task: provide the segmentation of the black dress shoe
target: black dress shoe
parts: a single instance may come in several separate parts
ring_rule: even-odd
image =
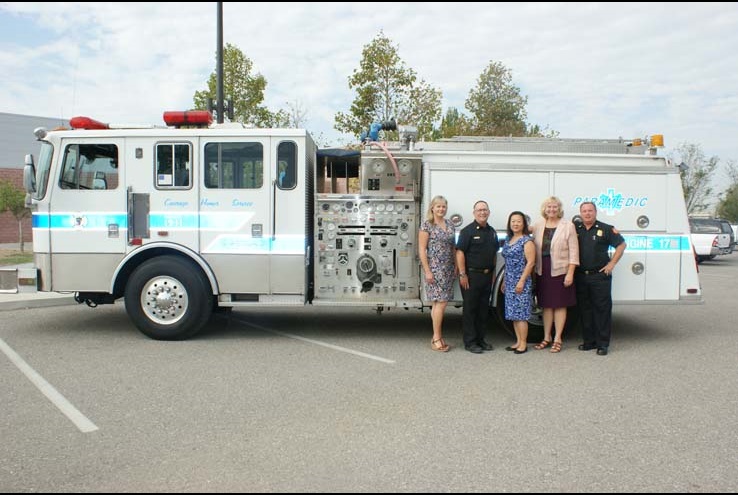
[[[509,346],[504,349],[507,351],[516,351],[517,349],[518,348],[511,346]]]
[[[581,351],[587,351],[592,350],[597,348],[597,346],[592,344],[580,344],[577,348]]]
[[[485,351],[491,351],[494,349],[493,346],[485,341],[482,341],[478,343],[478,344],[481,349]]]
[[[600,347],[602,348],[598,348],[596,354],[600,356],[606,356],[608,353],[608,348],[604,347]]]
[[[483,353],[483,348],[476,344],[471,344],[473,345],[465,346],[465,350],[466,350],[472,353],[479,354]]]
[[[526,349],[522,350],[523,351],[516,349],[514,350],[514,354],[522,354],[527,352],[527,346]]]

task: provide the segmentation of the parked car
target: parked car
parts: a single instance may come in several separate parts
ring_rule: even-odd
[[[728,220],[719,218],[715,220],[719,221],[721,225],[721,229],[723,233],[727,233],[730,237],[730,252],[735,251],[736,243],[736,235],[734,231],[733,227]]]
[[[708,218],[700,218],[690,217],[689,220],[692,242],[695,248],[698,261],[703,261],[706,259],[712,259],[719,254],[730,254],[733,248],[730,236],[728,233],[723,232],[723,226],[719,220]]]

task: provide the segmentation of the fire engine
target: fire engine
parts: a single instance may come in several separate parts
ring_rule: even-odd
[[[34,130],[41,147],[37,162],[28,155],[23,176],[32,210],[36,286],[40,291],[74,292],[77,301],[92,306],[123,300],[132,322],[148,337],[165,340],[184,339],[202,329],[216,310],[257,306],[366,306],[378,309],[429,307],[424,294],[418,255],[418,230],[433,195],[447,197],[449,218],[460,228],[471,221],[474,201],[484,199],[492,209],[489,221],[503,237],[509,212],[520,209],[536,221],[542,200],[554,194],[563,201],[566,216],[576,217],[581,201],[595,201],[600,219],[617,226],[629,244],[613,278],[614,303],[655,304],[699,303],[702,299],[678,168],[655,152],[663,143],[659,134],[648,139],[453,138],[436,142],[418,142],[415,128],[399,126],[399,142],[381,142],[378,135],[393,127],[385,122],[373,125],[357,149],[318,149],[307,131],[298,129],[255,129],[235,123],[213,124],[210,112],[164,112],[165,126],[109,125],[84,117],[71,118],[70,129]],[[504,324],[504,298],[500,290],[505,265],[500,261],[490,306]],[[454,304],[462,304],[457,286]]]

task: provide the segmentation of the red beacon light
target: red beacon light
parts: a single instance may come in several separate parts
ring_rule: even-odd
[[[168,111],[164,112],[163,117],[164,122],[169,126],[177,127],[186,126],[209,126],[213,120],[212,115],[209,111],[203,110],[194,110],[192,111]]]
[[[70,125],[73,129],[94,130],[98,130],[109,129],[108,124],[97,121],[88,117],[81,116],[77,116],[70,119]]]

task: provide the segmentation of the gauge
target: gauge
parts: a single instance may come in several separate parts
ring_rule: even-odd
[[[406,175],[410,173],[412,170],[412,163],[410,160],[404,159],[400,159],[397,163],[399,171],[402,175]]]
[[[378,205],[377,203],[376,210],[377,212],[381,212],[385,211],[385,206],[383,203],[379,203]]]
[[[322,210],[324,211],[328,211],[330,208],[330,204],[328,203],[323,203],[321,206]]]
[[[326,228],[330,231],[332,231],[336,229],[336,225],[333,223],[328,223],[326,226]]]
[[[374,159],[372,162],[372,169],[375,174],[381,174],[385,169],[385,165],[386,167],[385,161],[382,159]]]
[[[347,201],[345,204],[345,208],[350,211],[351,210],[353,209],[353,202],[351,201]]]
[[[366,213],[369,209],[369,207],[367,203],[362,203],[359,207],[359,211],[363,213]]]
[[[337,212],[339,211],[341,206],[337,203],[334,203],[332,206],[333,211]]]
[[[388,212],[390,212],[394,211],[395,207],[396,206],[392,203],[388,203],[386,206],[386,211]]]

